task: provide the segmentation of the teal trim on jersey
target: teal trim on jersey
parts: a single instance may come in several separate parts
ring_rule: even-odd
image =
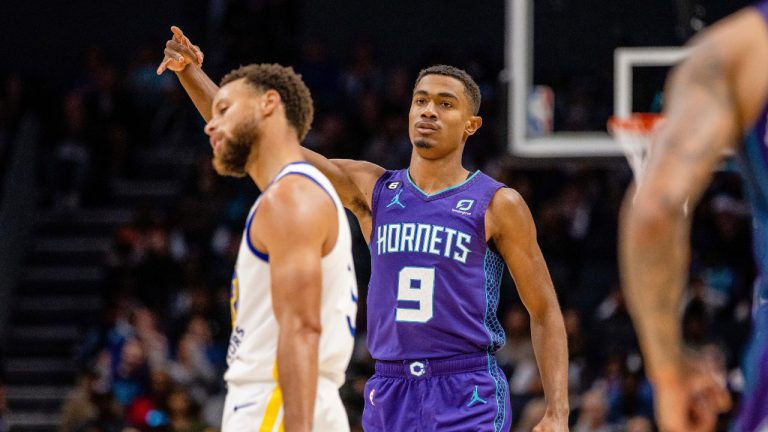
[[[508,393],[506,386],[506,380],[502,379],[499,372],[494,355],[488,351],[488,371],[494,381],[495,387],[495,393],[497,412],[493,421],[493,432],[501,432],[504,424],[506,415],[505,404],[505,398]]]
[[[485,329],[489,336],[489,346],[492,345],[493,338],[490,330],[487,325],[488,319],[489,307],[490,301],[489,303],[488,281],[487,262],[488,252],[491,250],[487,247],[484,259],[484,286],[486,305],[483,322]]]
[[[495,394],[496,399],[497,411],[493,421],[494,427],[494,432],[500,432],[504,424],[506,415],[505,402],[508,393],[506,387],[506,382],[501,377],[492,351],[494,346],[494,334],[488,326],[491,301],[489,297],[491,293],[491,284],[489,280],[489,264],[492,259],[502,260],[500,257],[487,247],[484,259],[484,268],[486,307],[483,323],[489,336],[488,367],[488,372],[494,380],[496,389]],[[500,285],[501,278],[499,275],[496,288]],[[496,299],[496,305],[498,305],[498,296]],[[495,321],[498,323],[498,319],[494,316]],[[500,337],[504,338],[503,333]]]
[[[459,184],[439,191],[432,194],[428,194],[418,187],[412,179],[410,175],[410,171],[409,167],[406,171],[406,175],[411,185],[422,194],[427,197],[432,197],[460,187],[462,186],[471,180],[478,174],[480,173],[480,170],[477,170],[469,176],[466,180]]]
[[[503,329],[496,315],[499,302],[501,280],[503,275],[504,262],[501,256],[486,247],[483,266],[484,272],[484,287],[486,299],[486,309],[483,322],[486,330],[489,336],[489,351],[494,352],[502,346],[506,340]],[[495,265],[498,268],[494,271],[491,267]]]

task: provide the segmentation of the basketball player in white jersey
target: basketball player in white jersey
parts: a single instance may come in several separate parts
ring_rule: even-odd
[[[293,69],[274,64],[256,64],[237,68],[224,77],[212,105],[212,115],[205,128],[213,149],[213,163],[219,175],[250,176],[262,193],[249,213],[232,281],[231,306],[233,329],[228,350],[226,380],[228,389],[223,420],[223,431],[348,431],[348,420],[338,393],[352,352],[357,290],[353,267],[349,226],[340,200],[327,178],[302,159],[298,145],[309,129],[313,115],[312,100],[308,89]]]

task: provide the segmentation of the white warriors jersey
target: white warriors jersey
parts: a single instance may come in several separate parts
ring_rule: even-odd
[[[248,236],[249,229],[259,205],[259,198],[251,208],[240,246],[231,288],[231,310],[233,327],[227,354],[228,369],[224,376],[227,383],[238,385],[275,380],[277,344],[278,340],[278,324],[272,308],[271,282],[268,256],[255,249]],[[319,375],[333,381],[339,388],[344,382],[345,372],[353,349],[357,304],[357,287],[351,252],[351,236],[347,217],[339,197],[328,179],[313,166],[305,162],[287,164],[269,184],[274,184],[287,175],[302,175],[316,183],[323,190],[317,189],[318,194],[327,193],[332,199],[337,210],[338,232],[336,243],[332,249],[321,261],[322,277],[321,317],[322,331],[319,344]]]

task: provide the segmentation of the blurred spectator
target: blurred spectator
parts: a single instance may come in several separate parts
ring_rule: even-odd
[[[78,376],[78,386],[67,395],[61,409],[61,423],[59,427],[59,432],[72,432],[82,430],[85,426],[99,421],[100,417],[105,417],[100,410],[105,409],[114,414],[120,413],[120,407],[108,391],[102,384],[99,371],[91,369],[83,369]],[[108,408],[105,400],[112,400],[112,405]]]
[[[169,350],[167,338],[161,333],[157,326],[157,318],[148,308],[140,307],[133,311],[132,316],[132,322],[133,330],[136,336],[141,343],[147,355],[147,359],[148,365],[151,370],[159,369],[165,366],[169,355]]]
[[[711,199],[707,225],[708,235],[703,239],[701,261],[702,268],[699,272],[704,279],[706,290],[704,301],[710,305],[715,313],[732,304],[736,298],[746,292],[750,291],[754,274],[754,265],[750,250],[751,234],[748,209],[744,202],[724,194],[719,194]]]
[[[642,373],[640,356],[636,353],[629,355],[623,352],[615,352],[609,355],[603,376],[597,381],[599,388],[607,402],[607,420],[612,424],[623,424],[629,418],[637,415],[652,417],[653,409],[652,390],[650,384]]]
[[[704,299],[703,281],[693,281],[689,288],[690,292],[692,296],[685,307],[682,323],[684,340],[690,345],[700,347],[709,342],[711,336],[710,332],[711,316],[710,312]]]
[[[593,330],[594,345],[602,348],[592,354],[594,363],[605,361],[607,357],[615,356],[621,353],[635,353],[639,351],[633,326],[624,302],[622,292],[616,288],[600,304],[595,312],[595,322]]]
[[[342,88],[349,99],[354,100],[361,95],[367,92],[379,92],[383,84],[383,74],[379,66],[375,61],[375,50],[373,42],[368,39],[363,38],[356,41],[350,50],[351,56],[350,60],[342,73]]]
[[[497,352],[497,361],[509,380],[510,403],[514,412],[522,409],[531,398],[540,396],[543,392],[543,388],[539,374],[531,340],[529,315],[521,304],[514,304],[504,316],[503,322],[507,336],[505,345]]]
[[[111,363],[111,367],[112,387],[116,398],[122,407],[124,407],[130,404],[147,390],[147,386],[149,381],[149,367],[147,361],[147,355],[143,346],[139,340],[135,338],[129,338],[123,344],[120,350],[119,357],[110,359]]]
[[[94,402],[97,408],[97,416],[95,420],[87,423],[81,430],[88,431],[119,432],[123,432],[127,424],[124,418],[122,411],[116,407],[117,403],[112,393],[98,393],[94,395]]]
[[[66,97],[63,105],[64,131],[62,139],[56,144],[55,163],[55,202],[58,209],[73,210],[79,207],[90,172],[91,166],[91,144],[88,128],[88,119],[86,111],[84,97],[81,93],[73,92]]]
[[[192,143],[201,141],[202,122],[187,97],[177,80],[167,80],[162,82],[161,93],[161,101],[151,122],[149,141],[154,147],[176,148],[183,149]]]
[[[410,160],[411,151],[412,147],[407,132],[407,118],[393,113],[389,113],[383,119],[383,125],[366,145],[367,149],[363,155],[363,159],[377,164],[387,169],[400,169],[407,166]]]
[[[585,370],[587,367],[587,360],[586,356],[587,346],[586,336],[580,315],[575,309],[568,309],[563,311],[564,324],[566,330],[569,352],[569,366],[568,370],[569,388],[570,392],[576,392],[581,390],[584,384],[585,374]]]
[[[542,398],[538,398],[530,401],[524,406],[520,420],[515,429],[516,432],[530,432],[541,420],[546,412],[546,401]]]
[[[506,374],[512,374],[517,366],[534,358],[533,348],[531,340],[530,327],[530,319],[527,312],[521,304],[514,304],[505,314],[503,320],[506,336],[506,341],[504,345],[496,354],[498,363]]]
[[[156,73],[157,64],[156,51],[156,46],[143,46],[134,51],[127,74],[127,84],[131,94],[133,95],[133,102],[140,112],[151,113],[161,103],[162,99],[163,89],[174,81],[174,77],[167,74],[158,76]]]
[[[155,425],[157,413],[164,412],[168,412],[168,398],[172,390],[173,382],[167,371],[163,369],[154,369],[151,373],[149,391],[135,399],[126,409],[126,418],[130,424],[143,429]]]
[[[329,57],[327,47],[321,40],[315,39],[311,39],[303,44],[300,59],[296,67],[297,72],[301,74],[302,78],[310,90],[316,104],[316,108],[321,111],[339,106],[339,90],[340,78],[338,65]]]
[[[306,140],[305,145],[313,150],[329,157],[346,157],[341,153],[350,147],[348,140],[347,126],[345,118],[339,114],[333,112],[318,118],[315,123],[316,125],[311,131]]]
[[[396,66],[389,69],[386,74],[385,81],[386,92],[384,94],[384,100],[383,102],[385,109],[397,112],[405,113],[410,105],[412,96],[413,83],[407,69],[403,66]],[[486,101],[483,99],[484,107]]]
[[[177,387],[169,394],[167,404],[171,427],[174,432],[202,432],[207,430],[207,426],[202,422],[199,416],[200,407],[190,396],[189,392],[184,387]]]
[[[217,380],[216,370],[206,355],[205,348],[195,335],[188,332],[180,339],[177,347],[176,360],[171,363],[169,371],[171,376],[175,382],[189,388],[190,395],[198,402],[202,402],[207,398],[208,390]]]
[[[96,419],[98,414],[96,405],[93,401],[93,397],[95,393],[95,385],[97,381],[97,375],[95,371],[84,370],[78,377],[78,386],[67,395],[63,403],[61,410],[61,423],[59,427],[59,432],[72,432],[79,429],[83,425]]]
[[[626,432],[655,432],[651,421],[648,417],[637,416],[629,419],[626,424]]]
[[[572,429],[573,432],[618,432],[618,428],[608,423],[607,417],[608,411],[606,396],[603,390],[599,388],[595,388],[585,393],[582,397],[578,412],[579,412],[578,419],[575,425]]]
[[[123,432],[123,428],[127,425],[123,418],[123,413],[121,407],[111,392],[101,385],[101,378],[99,372],[92,370],[85,370],[80,373],[78,380],[78,387],[68,394],[61,408],[61,422],[59,426],[59,432],[92,431]]]

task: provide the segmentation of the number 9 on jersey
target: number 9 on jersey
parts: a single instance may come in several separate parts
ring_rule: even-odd
[[[435,268],[415,267],[405,267],[399,272],[397,300],[401,301],[418,302],[418,308],[409,308],[397,307],[396,312],[396,321],[401,322],[408,322],[427,323],[433,316],[433,305],[435,273]]]

